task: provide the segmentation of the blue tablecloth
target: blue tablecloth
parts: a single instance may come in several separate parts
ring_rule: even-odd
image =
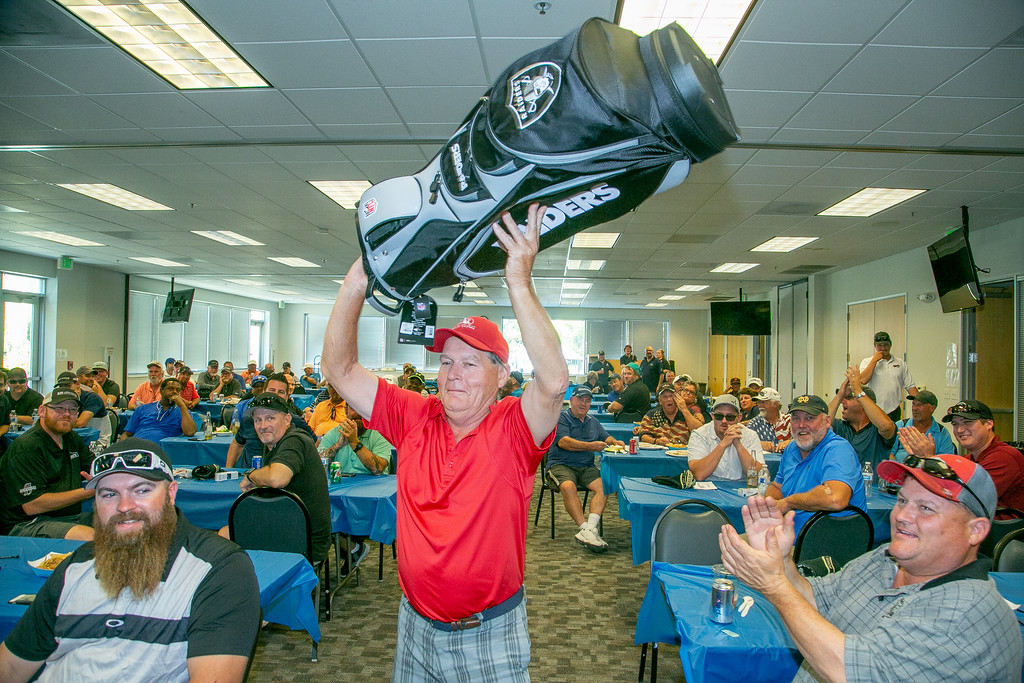
[[[247,551],[253,562],[260,588],[260,597],[264,620],[283,625],[291,629],[307,631],[315,641],[320,641],[321,634],[312,600],[312,593],[317,581],[313,569],[302,555],[264,551]],[[6,637],[26,610],[26,606],[8,604],[8,600],[21,593],[36,594],[46,579],[33,574],[26,562],[41,557],[49,552],[69,552],[82,543],[77,541],[0,536],[0,556],[20,555],[17,559],[0,560],[0,640]]]
[[[687,498],[696,498],[715,504],[723,510],[733,525],[742,532],[743,528],[741,510],[747,500],[735,491],[744,486],[746,482],[715,482],[717,490],[676,489],[656,484],[647,479],[625,477],[620,480],[618,496],[620,517],[630,522],[634,565],[650,560],[650,544],[654,523],[663,509],[673,502]],[[874,491],[868,499],[868,512],[874,526],[876,544],[890,540],[889,514],[897,501],[895,496]]]
[[[216,427],[221,424],[221,418],[223,410],[227,405],[223,402],[216,403],[201,400],[197,405],[193,412],[199,414],[201,417],[196,423],[199,428],[201,425],[202,417],[209,413],[213,423]],[[233,404],[231,407],[233,412],[234,407]]]
[[[621,441],[628,444],[629,440],[633,435],[633,429],[636,425],[632,423],[602,423],[602,425],[608,433],[608,434]]]
[[[119,430],[123,431],[126,427],[135,409],[127,409],[119,412]],[[197,430],[201,429],[203,417],[204,417],[205,413],[202,415],[194,410],[189,412],[196,426]],[[213,416],[211,413],[211,419]]]
[[[316,393],[311,393],[309,394],[304,394],[292,395],[291,398],[294,404],[301,410],[311,406],[316,396]]]
[[[73,430],[80,435],[86,444],[90,444],[98,439],[99,435],[99,430],[89,427],[80,427]],[[9,447],[16,438],[26,433],[29,428],[23,424],[22,427],[17,433],[5,432],[2,437],[4,441],[4,448]]]
[[[663,450],[643,450],[636,454],[601,453],[600,467],[603,489],[606,494],[616,493],[619,489],[619,482],[622,477],[629,477],[649,479],[657,475],[666,475],[671,476],[680,474],[688,468],[688,458],[684,456],[670,456]],[[766,454],[765,459],[770,475],[774,478],[779,468],[780,456],[776,454]]]
[[[200,432],[195,437],[172,437],[161,439],[160,444],[174,466],[193,466],[207,464],[216,464],[221,467],[225,467],[228,449],[234,437],[229,433],[216,433],[210,440],[203,440]]]
[[[754,596],[755,602],[745,618],[736,617],[731,625],[720,625],[709,620],[711,567],[653,562],[651,579],[638,615],[634,641],[636,645],[649,642],[660,642],[678,645],[685,679],[689,683],[709,681],[750,680],[768,682],[791,681],[802,658],[786,630],[777,610],[759,593],[736,581],[738,599],[745,595]],[[1024,573],[991,573],[1002,597],[1017,603],[1024,602]],[[725,631],[731,631],[739,637],[729,636]],[[1024,617],[1018,611],[1018,621]]]
[[[367,536],[375,541],[386,544],[394,543],[396,518],[396,481],[394,475],[374,476],[368,474],[344,478],[340,483],[330,485],[329,492],[331,505],[332,531],[355,535]],[[185,513],[192,523],[202,528],[219,529],[227,524],[230,507],[240,493],[240,483],[238,479],[223,481],[196,481],[185,479],[179,481],[176,503]]]

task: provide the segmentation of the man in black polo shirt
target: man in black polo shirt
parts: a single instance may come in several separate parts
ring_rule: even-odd
[[[93,496],[94,491],[82,488],[82,471],[88,470],[91,460],[89,449],[73,428],[80,406],[78,395],[66,387],[57,387],[47,402],[40,406],[40,421],[27,432],[16,439],[0,462],[0,533],[16,536],[31,536],[92,541],[93,533],[91,526],[80,523],[81,502]]]
[[[263,445],[263,467],[248,472],[239,484],[243,492],[258,486],[285,489],[297,495],[305,504],[310,516],[314,562],[320,562],[327,556],[331,543],[331,518],[327,476],[313,441],[310,437],[292,426],[290,411],[284,398],[268,390],[253,399],[250,406],[256,432]],[[223,527],[219,533],[223,536],[228,536],[228,527]]]
[[[622,380],[626,386],[619,394],[616,400],[611,403],[608,408],[609,412],[615,413],[615,423],[639,422],[650,408],[651,400],[651,394],[641,379],[639,367],[635,363],[631,363],[622,368]]]
[[[40,407],[43,402],[43,395],[29,387],[27,381],[27,373],[23,368],[15,367],[8,374],[8,382],[9,386],[8,399],[10,406],[9,413],[11,409],[16,413],[18,422],[23,425],[31,425],[33,421],[32,416],[34,411]]]

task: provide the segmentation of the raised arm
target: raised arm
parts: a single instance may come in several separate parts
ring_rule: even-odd
[[[836,394],[831,400],[829,404],[829,410],[828,414],[830,418],[834,419],[837,409],[841,404],[849,389],[849,381],[848,377],[845,377]]]
[[[540,227],[546,208],[533,203],[528,210],[526,233],[522,232],[507,211],[502,216],[503,226],[496,222],[493,227],[496,236],[508,255],[505,270],[505,277],[514,314],[519,323],[525,348],[535,370],[535,379],[525,387],[522,398],[522,410],[537,445],[541,444],[555,427],[561,411],[564,394],[569,382],[568,372],[558,336],[533,287],[531,272],[534,261],[539,250]]]
[[[370,420],[377,390],[377,378],[358,363],[357,336],[359,317],[365,298],[367,279],[361,260],[357,259],[350,268],[339,291],[326,329],[323,347],[322,366],[325,378],[358,413]]]
[[[869,420],[877,429],[882,439],[889,439],[895,434],[896,428],[890,417],[868,396],[864,395],[857,399]],[[855,368],[851,366],[847,371],[847,381],[855,396],[863,391],[859,374]]]

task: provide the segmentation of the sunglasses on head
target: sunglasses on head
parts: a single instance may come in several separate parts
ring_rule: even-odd
[[[104,472],[115,469],[130,472],[134,470],[141,470],[148,471],[159,470],[167,474],[169,478],[173,479],[173,472],[164,460],[151,451],[141,450],[133,450],[121,452],[102,454],[94,459],[91,468],[91,476],[94,477]]]
[[[978,409],[964,402],[960,402],[952,406],[947,410],[947,414],[954,415],[964,413],[976,413]]]
[[[736,414],[729,413],[731,414],[714,413],[713,417],[715,421],[719,421],[732,422],[738,420],[740,416]]]
[[[979,504],[986,516],[991,517],[985,505],[972,490],[946,462],[938,458],[922,458],[909,454],[903,461],[904,465],[921,470],[932,477],[955,482],[964,488]],[[950,495],[946,494],[947,499],[956,500]]]

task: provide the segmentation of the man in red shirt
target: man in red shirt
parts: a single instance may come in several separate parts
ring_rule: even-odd
[[[998,497],[998,506],[1024,511],[1024,455],[1017,449],[1001,441],[993,431],[994,419],[990,408],[978,400],[966,400],[951,406],[941,422],[951,424],[953,435],[968,453],[970,458],[981,465],[990,475],[995,484]],[[1012,515],[1000,515],[997,510],[996,519],[1004,518]],[[934,452],[934,441],[930,444]]]
[[[531,204],[525,234],[506,212],[492,230],[508,255],[505,274],[511,301],[536,378],[525,387],[522,397],[496,398],[509,375],[508,346],[495,323],[480,317],[468,317],[452,328],[437,330],[430,351],[441,353],[437,395],[426,397],[388,384],[358,365],[357,331],[367,280],[360,260],[352,265],[340,291],[326,331],[323,353],[325,375],[372,429],[376,429],[398,449],[398,572],[403,592],[392,681],[451,680],[496,681],[528,681],[529,643],[523,588],[526,525],[536,469],[552,441],[569,377],[559,339],[533,288],[530,274],[539,246],[540,223],[546,209]]]

